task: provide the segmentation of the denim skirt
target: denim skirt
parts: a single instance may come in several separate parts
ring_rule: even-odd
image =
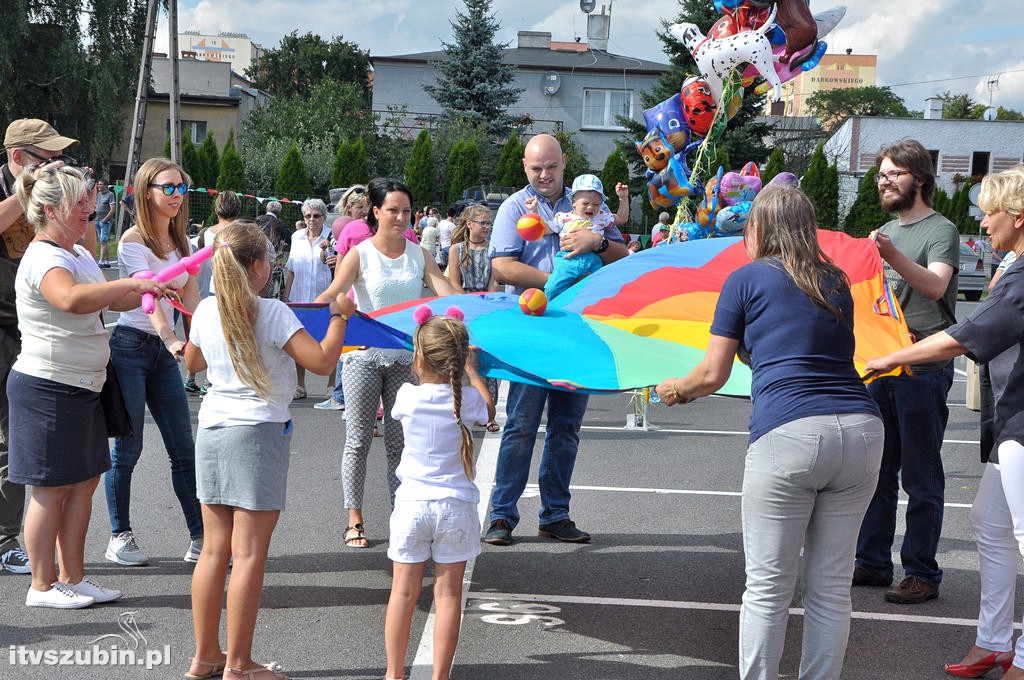
[[[98,392],[27,375],[11,370],[7,385],[9,407],[9,480],[18,484],[45,487],[63,486],[90,480],[111,469],[105,420]]]
[[[200,502],[209,505],[224,505],[257,511],[284,510],[290,451],[291,421],[284,423],[262,423],[250,425],[233,425],[198,429],[195,454],[197,495]]]

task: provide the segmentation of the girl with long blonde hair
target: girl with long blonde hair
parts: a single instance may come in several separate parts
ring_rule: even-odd
[[[254,630],[270,539],[285,501],[291,427],[289,406],[295,385],[293,369],[295,363],[323,376],[332,371],[340,355],[347,321],[356,308],[348,297],[340,294],[329,304],[331,316],[325,338],[319,343],[305,331],[293,312],[281,300],[258,297],[273,269],[268,239],[254,221],[238,220],[221,231],[214,246],[213,275],[216,296],[205,299],[196,310],[185,358],[190,371],[208,370],[212,385],[200,408],[196,450],[197,486],[206,532],[204,546],[193,576],[192,598],[196,651],[186,678],[206,678],[222,675],[255,680],[285,677],[276,664],[261,666],[251,659]],[[227,647],[223,652],[219,639],[220,617],[229,562],[233,558],[233,572],[227,591]]]
[[[389,556],[394,562],[393,584],[385,624],[385,639],[388,664],[386,679],[403,677],[413,609],[418,601],[427,559],[434,559],[434,598],[435,608],[433,680],[448,680],[458,639],[463,577],[467,560],[480,552],[479,490],[473,482],[474,472],[471,424],[489,422],[494,416],[494,404],[475,365],[476,355],[470,350],[468,333],[459,309],[450,307],[446,316],[432,316],[428,307],[422,306],[414,312],[419,325],[414,334],[413,370],[419,385],[405,384],[399,389],[391,415],[402,423],[405,445],[397,472],[400,481],[391,518]]]

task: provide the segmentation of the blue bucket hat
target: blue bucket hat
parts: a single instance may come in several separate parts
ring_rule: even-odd
[[[603,191],[603,185],[600,179],[596,176],[592,174],[583,174],[574,179],[571,190],[572,197],[580,191],[594,191],[600,194],[603,200],[608,200]]]

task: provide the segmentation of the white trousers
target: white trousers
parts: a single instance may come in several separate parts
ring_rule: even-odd
[[[979,647],[999,652],[1012,650],[1015,589],[1018,573],[1018,552],[1024,555],[1024,446],[1017,442],[1010,441],[1001,443],[998,449],[999,464],[988,463],[985,468],[970,516],[978,547],[981,581],[979,619],[976,642]],[[1015,665],[1024,668],[1024,636],[1017,641],[1015,652]]]
[[[846,414],[803,418],[773,429],[748,446],[742,494],[742,516],[746,571],[746,586],[740,616],[739,676],[745,680],[774,680],[778,675],[790,609],[800,571],[800,553],[803,548],[802,596],[805,612],[799,680],[839,679],[849,634],[852,605],[850,592],[857,538],[862,520],[876,487],[884,440],[882,420],[868,414]]]

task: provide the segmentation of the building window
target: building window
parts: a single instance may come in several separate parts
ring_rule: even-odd
[[[973,152],[971,163],[971,175],[975,177],[979,177],[987,175],[989,172],[991,152]]]
[[[616,120],[617,115],[632,119],[632,90],[623,90],[584,89],[582,126],[586,128],[595,128],[619,130],[625,130]]]
[[[194,145],[199,146],[203,141],[207,134],[207,121],[199,121],[181,120],[179,132],[182,138],[186,129],[189,133]],[[166,118],[165,130],[168,137],[170,134],[170,120]]]
[[[933,167],[933,171],[938,175],[939,163],[939,150],[928,150],[928,152],[931,157]]]

